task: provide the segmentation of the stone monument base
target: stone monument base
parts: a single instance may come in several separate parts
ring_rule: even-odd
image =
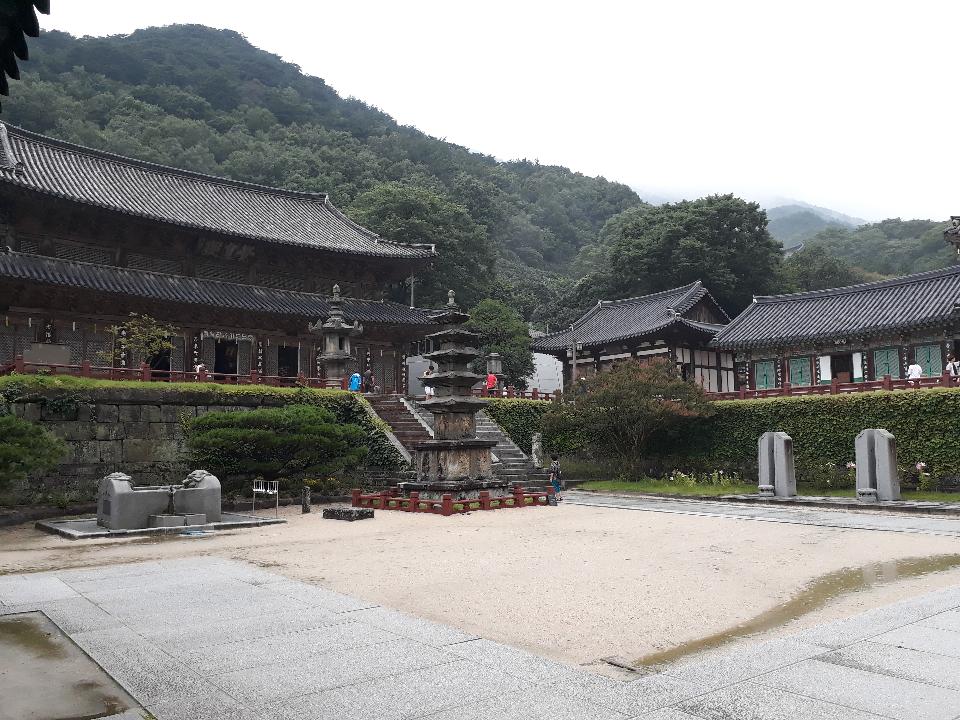
[[[410,497],[412,493],[418,493],[419,498],[441,500],[444,495],[449,495],[455,500],[479,499],[480,493],[486,491],[492,497],[504,497],[512,495],[514,484],[506,480],[493,480],[477,479],[458,481],[412,481],[400,483],[397,487],[398,492],[405,497]]]
[[[466,496],[455,498],[453,492],[441,492],[438,487],[424,489],[422,496],[420,490],[410,489],[412,485],[443,485],[447,483],[403,483],[399,486],[377,493],[365,494],[359,489],[352,490],[352,507],[447,515],[466,513],[478,510],[490,510],[527,507],[548,506],[555,491],[550,487],[542,491],[527,491],[519,485],[511,485],[506,481],[477,481],[472,481],[472,484],[487,483],[498,486],[485,489],[475,488],[464,488],[461,483],[453,483]]]
[[[148,528],[156,528],[177,527],[199,525],[203,525],[207,523],[207,519],[205,514],[180,513],[182,514],[160,514],[148,516]]]

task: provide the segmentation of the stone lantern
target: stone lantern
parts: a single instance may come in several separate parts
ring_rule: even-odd
[[[487,373],[496,375],[499,379],[503,373],[502,359],[499,353],[493,352],[488,355],[486,364],[487,366]]]
[[[309,332],[322,335],[322,349],[317,358],[317,363],[325,368],[327,378],[340,380],[347,375],[347,362],[352,359],[351,348],[351,338],[360,335],[363,329],[359,322],[347,323],[342,311],[339,285],[334,285],[332,297],[329,301],[329,317],[325,320],[309,325]]]

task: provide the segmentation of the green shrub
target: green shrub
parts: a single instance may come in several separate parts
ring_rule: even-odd
[[[529,454],[531,450],[532,435],[537,432],[542,432],[542,417],[552,403],[543,401],[516,399],[498,399],[490,399],[486,407],[486,412],[497,423],[516,445]]]
[[[4,488],[16,481],[22,480],[31,474],[54,468],[66,452],[66,446],[62,441],[36,425],[4,413],[0,418],[0,489]]]
[[[334,413],[327,409],[308,405],[293,405],[285,407],[233,412],[211,413],[186,422],[186,440],[195,464],[223,477],[228,488],[244,486],[251,478],[260,477],[270,480],[283,479],[294,488],[302,485],[304,478],[329,475],[356,467],[364,460],[368,452],[363,429],[359,425],[338,423]]]
[[[898,460],[903,466],[914,466],[919,462],[925,463],[927,471],[937,478],[960,475],[960,445],[955,428],[960,412],[960,389],[924,389],[906,391],[857,393],[853,394],[716,402],[714,417],[696,421],[687,437],[658,449],[664,453],[683,454],[710,462],[719,467],[732,463],[755,461],[758,437],[767,430],[783,431],[791,436],[798,469],[815,465],[832,464],[840,473],[854,456],[854,438],[864,428],[886,428],[896,437]],[[805,481],[802,473],[798,472],[798,480]]]

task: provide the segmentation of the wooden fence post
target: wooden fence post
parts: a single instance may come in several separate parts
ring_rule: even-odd
[[[441,501],[441,514],[445,516],[449,516],[453,514],[453,503],[451,494],[443,494]]]
[[[838,394],[839,390],[839,383],[837,378],[831,378],[831,385],[830,394]]]
[[[22,355],[18,355],[15,357],[14,366],[15,372],[22,375],[25,371],[25,363],[24,359]]]
[[[150,366],[142,362],[140,365],[140,381],[151,381],[151,370]]]
[[[91,364],[89,360],[85,360],[81,362],[81,369],[80,371],[81,377],[91,377]]]
[[[889,373],[883,376],[883,390],[892,390],[893,388],[892,381],[892,377]]]

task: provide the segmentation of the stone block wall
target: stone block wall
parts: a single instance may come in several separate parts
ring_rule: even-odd
[[[146,388],[142,390],[118,389],[94,390],[81,399],[61,395],[53,398],[35,397],[11,403],[6,409],[16,416],[40,425],[66,442],[68,451],[57,471],[30,480],[21,487],[12,489],[14,496],[21,501],[35,502],[44,500],[43,495],[52,501],[82,502],[94,498],[97,481],[108,473],[121,471],[132,476],[137,484],[163,484],[182,481],[189,471],[182,421],[210,412],[233,411],[280,405],[280,400],[260,396],[236,398],[234,405],[208,405],[198,393],[175,395]]]

